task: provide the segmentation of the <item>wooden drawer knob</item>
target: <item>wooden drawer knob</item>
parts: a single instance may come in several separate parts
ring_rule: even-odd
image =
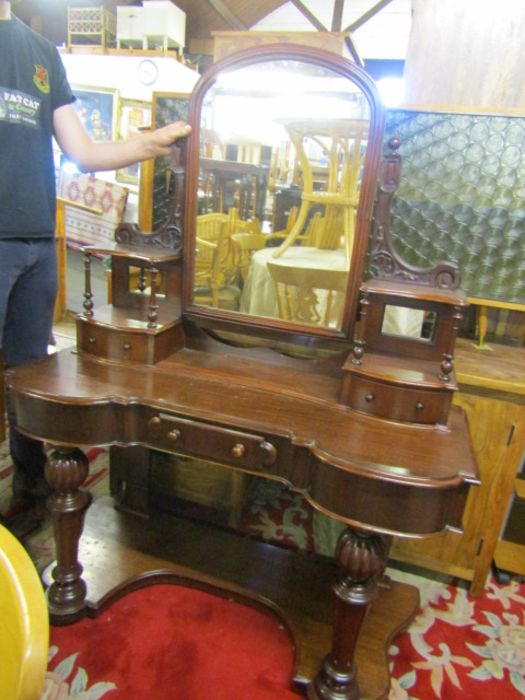
[[[95,337],[92,336],[88,338],[88,342],[91,344],[97,343],[96,342],[96,337]]]
[[[174,429],[169,432],[167,436],[170,441],[175,442],[180,438],[181,432],[181,431],[177,429]]]
[[[424,404],[421,402],[417,402],[415,406],[415,407],[417,411],[421,411],[424,407]]]
[[[365,401],[369,403],[373,401],[375,398],[374,394],[370,393],[369,393],[365,395]]]
[[[123,345],[123,349],[124,351],[128,351],[132,348],[131,343],[128,342]]]
[[[260,444],[260,448],[263,452],[263,463],[266,465],[270,465],[274,463],[276,459],[277,455],[277,451],[274,445],[267,441],[264,441]]]
[[[155,416],[148,421],[148,425],[149,433],[156,437],[158,437],[159,428],[161,427],[162,423],[161,417]]]
[[[232,454],[235,458],[239,458],[243,456],[245,452],[245,446],[241,443],[236,443],[232,449]]]

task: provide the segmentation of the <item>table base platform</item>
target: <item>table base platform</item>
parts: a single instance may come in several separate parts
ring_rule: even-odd
[[[94,617],[115,600],[134,589],[156,583],[171,583],[198,588],[260,609],[276,616],[287,625],[295,643],[296,655],[294,682],[303,689],[316,674],[331,646],[333,597],[332,586],[338,574],[337,563],[330,558],[273,545],[235,531],[192,520],[159,513],[146,518],[119,511],[111,497],[104,496],[97,499],[88,510],[79,553],[84,569],[83,576],[88,588],[85,614]],[[386,581],[367,615],[359,639],[356,657],[361,698],[378,700],[387,696],[389,688],[387,652],[391,640],[411,622],[419,608],[419,595],[416,587],[396,582]],[[50,581],[52,565],[45,571],[44,580]],[[63,619],[55,619],[51,622],[64,623]]]

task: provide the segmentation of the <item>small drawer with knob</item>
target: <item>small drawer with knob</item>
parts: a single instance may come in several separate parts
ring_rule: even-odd
[[[262,436],[230,429],[165,413],[159,412],[147,418],[146,433],[146,442],[154,448],[163,449],[186,455],[196,455],[203,459],[254,470],[262,470],[276,462],[277,454],[276,447]]]
[[[357,410],[372,415],[393,420],[421,423],[442,423],[446,422],[451,399],[451,394],[448,390],[417,388],[371,380],[355,375],[345,377],[343,393],[345,404]]]
[[[85,323],[81,321],[78,325],[78,347],[80,351],[108,359],[122,361],[147,362],[148,358],[148,339],[137,333],[131,333],[97,325],[92,322]]]
[[[78,351],[115,361],[124,361],[152,365],[170,355],[182,346],[184,334],[182,323],[178,321],[160,324],[154,329],[147,328],[144,322],[139,321],[133,322],[127,318],[125,328],[115,328],[110,325],[108,320],[101,322],[92,318],[79,317],[77,323]],[[98,314],[104,318],[102,313]]]

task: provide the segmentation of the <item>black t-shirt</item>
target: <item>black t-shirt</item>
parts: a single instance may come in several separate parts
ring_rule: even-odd
[[[33,31],[13,15],[10,20],[0,20],[0,237],[48,237],[53,235],[55,227],[56,186],[52,147],[53,121],[53,112],[56,108],[75,101],[62,62],[55,46],[49,41]]]

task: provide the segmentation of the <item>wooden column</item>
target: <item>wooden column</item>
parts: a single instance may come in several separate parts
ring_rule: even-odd
[[[89,473],[89,461],[80,449],[57,446],[50,454],[45,470],[46,479],[53,489],[49,502],[52,517],[56,548],[56,564],[52,571],[53,581],[47,591],[47,596],[51,619],[54,625],[71,622],[83,616],[86,591],[86,585],[81,576],[83,568],[78,559],[78,546],[84,523],[85,513],[92,499],[91,493],[79,489]]]
[[[148,160],[142,162],[140,166],[140,180],[139,193],[138,216],[138,224],[141,231],[148,232],[152,232],[153,222],[153,188],[154,166],[154,160]]]
[[[56,219],[55,234],[58,282],[57,293],[54,310],[53,323],[58,323],[65,318],[67,310],[67,248],[65,228],[65,217],[64,200],[57,196],[56,209]]]
[[[321,669],[307,689],[308,700],[358,700],[361,696],[355,659],[355,654],[359,636],[367,613],[372,602],[377,597],[377,582],[385,569],[390,542],[389,538],[348,528],[341,533],[338,541],[335,555],[341,568],[341,575],[334,585],[334,617],[332,647],[331,651],[325,659]]]

